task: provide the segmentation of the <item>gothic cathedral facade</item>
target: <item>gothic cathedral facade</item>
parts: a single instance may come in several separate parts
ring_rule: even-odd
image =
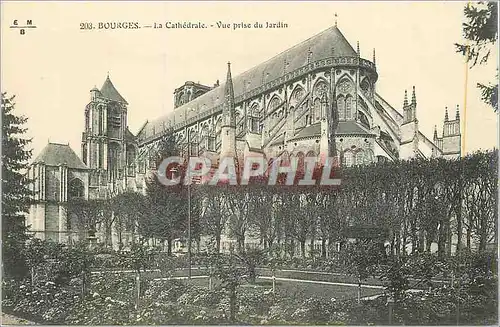
[[[101,89],[93,88],[90,92],[90,100],[84,109],[85,129],[82,134],[81,153],[80,159],[68,145],[50,143],[32,163],[29,173],[34,180],[33,189],[35,196],[27,221],[33,233],[39,237],[65,242],[70,232],[64,204],[72,197],[87,199],[108,198],[126,190],[145,193],[145,177],[154,168],[158,142],[166,132],[174,131],[179,143],[187,146],[191,154],[208,157],[215,164],[220,156],[263,156],[267,159],[315,156],[337,156],[345,166],[370,164],[374,162],[433,157],[455,158],[461,156],[460,116],[458,105],[454,119],[450,119],[446,108],[442,136],[435,129],[432,141],[419,130],[417,98],[414,86],[409,96],[405,90],[403,105],[399,110],[387,102],[376,90],[378,74],[374,52],[371,60],[360,58],[359,43],[356,50],[350,45],[336,25],[324,31],[233,78],[229,63],[225,83],[208,86],[188,81],[174,91],[173,112],[145,122],[136,135],[129,131],[127,121],[128,104],[107,76]]]

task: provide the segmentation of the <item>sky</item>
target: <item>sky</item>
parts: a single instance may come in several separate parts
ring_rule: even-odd
[[[227,61],[231,62],[233,76],[245,71],[296,44],[334,25],[336,19],[339,28],[354,48],[359,40],[362,57],[370,60],[375,47],[379,79],[376,85],[377,92],[394,107],[401,111],[405,89],[416,87],[420,130],[431,139],[436,124],[441,135],[445,106],[449,108],[450,116],[454,117],[456,105],[460,106],[462,120],[466,113],[465,152],[497,147],[497,116],[490,107],[481,102],[477,82],[487,83],[495,79],[499,51],[493,51],[488,64],[469,70],[467,86],[465,82],[466,65],[463,57],[455,52],[454,43],[462,42],[463,2],[193,2],[1,2],[1,90],[16,95],[16,110],[28,117],[28,135],[33,138],[32,146],[35,157],[48,142],[68,143],[79,155],[84,124],[84,109],[90,98],[90,88],[102,86],[108,73],[115,86],[128,103],[128,126],[135,135],[145,122],[173,110],[173,91],[189,80],[208,85],[225,80]],[[98,29],[99,22],[137,22],[139,26],[180,22],[201,22],[215,25],[220,21],[226,23],[284,22],[288,28],[262,29],[146,29]],[[38,27],[21,36],[19,30],[8,28],[16,18],[20,24],[29,19]],[[92,23],[97,29],[80,30],[81,23]],[[467,94],[467,105],[464,113],[465,94]]]

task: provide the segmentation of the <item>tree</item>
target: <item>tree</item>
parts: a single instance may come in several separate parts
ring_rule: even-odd
[[[73,198],[67,202],[68,214],[68,220],[71,216],[76,218],[76,227],[80,235],[80,241],[85,237],[95,236],[99,224],[100,224],[109,219],[110,214],[107,209],[109,204],[106,200],[95,199],[89,200],[78,198]]]
[[[247,187],[235,186],[220,187],[224,195],[224,202],[226,206],[226,209],[229,214],[228,223],[229,221],[229,235],[237,239],[237,251],[240,255],[245,252],[245,242],[246,234],[250,224],[250,194]]]
[[[467,4],[464,10],[464,14],[466,21],[463,25],[463,37],[467,40],[467,44],[455,44],[456,51],[466,57],[467,62],[471,62],[471,68],[478,64],[484,64],[488,61],[491,51],[497,42],[498,36],[498,28],[497,24],[498,12],[498,3],[495,1],[485,2],[481,1],[474,5]],[[498,109],[498,83],[486,85],[479,83],[476,85],[481,90],[482,96],[482,100],[493,107],[496,112]]]
[[[24,216],[28,211],[31,192],[29,188],[30,181],[26,173],[28,166],[28,160],[31,158],[32,150],[25,148],[30,144],[31,140],[23,137],[27,129],[23,127],[27,120],[25,116],[18,116],[14,113],[15,107],[14,96],[9,97],[5,92],[2,95],[1,105],[2,109],[2,256],[4,271],[5,275],[17,278],[21,278],[26,275],[27,271],[25,260],[22,255],[25,242],[27,238]]]
[[[220,282],[220,288],[226,292],[229,298],[229,318],[231,322],[235,322],[237,311],[238,313],[237,289],[245,280],[245,268],[242,268],[240,259],[234,255],[224,256],[220,254],[212,254],[209,258],[211,268],[211,276],[217,278]]]
[[[359,239],[353,244],[349,244],[346,249],[342,252],[341,260],[346,273],[358,277],[358,303],[360,303],[362,282],[371,276],[374,276],[377,271],[377,267],[384,262],[385,256],[381,248],[380,242],[376,239]]]
[[[223,193],[219,191],[219,187],[209,186],[201,186],[199,190],[196,194],[196,198],[200,209],[200,221],[201,229],[205,231],[205,234],[211,237],[215,242],[215,247],[214,249],[216,253],[220,253],[221,241],[221,237],[227,221],[227,214],[225,209]]]
[[[181,177],[179,184],[171,186],[164,185],[160,182],[158,171],[151,178],[146,181],[147,191],[147,198],[149,207],[149,217],[145,216],[142,225],[142,231],[154,237],[167,241],[167,248],[168,254],[171,254],[172,246],[172,242],[176,236],[180,236],[186,229],[187,205],[187,191],[183,184],[185,165],[170,164],[163,173],[168,177],[172,178],[176,175]],[[156,143],[156,167],[160,167],[163,160],[170,157],[178,156],[182,153],[173,130],[168,130],[160,140]]]
[[[117,228],[120,245],[123,245],[122,240],[122,232],[125,230],[132,233],[132,242],[135,242],[135,237],[141,226],[140,224],[147,220],[151,208],[146,204],[146,198],[141,194],[136,192],[128,191],[115,196],[112,201],[112,206],[114,214],[114,221]]]

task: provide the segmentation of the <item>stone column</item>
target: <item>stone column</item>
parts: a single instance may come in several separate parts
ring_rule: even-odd
[[[103,154],[104,158],[103,159],[103,169],[106,170],[107,170],[108,166],[107,168],[108,149],[108,145],[105,141],[102,145],[104,147]]]
[[[58,229],[59,233],[58,238],[58,242],[63,243],[68,243],[68,239],[67,220],[67,211],[65,207],[61,202],[59,205]]]

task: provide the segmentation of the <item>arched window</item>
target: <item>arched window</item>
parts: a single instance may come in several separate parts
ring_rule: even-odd
[[[355,164],[358,165],[363,165],[364,163],[364,156],[365,154],[363,150],[359,151],[358,151],[355,156]]]
[[[315,158],[317,157],[314,151],[310,151],[306,154],[306,158]],[[305,169],[310,169],[310,167],[306,167],[305,165]]]
[[[134,146],[130,144],[131,145],[127,145],[126,153],[127,161],[127,170],[128,176],[135,176],[136,170],[136,150]]]
[[[337,99],[337,103],[338,115],[339,120],[343,120],[346,119],[345,114],[345,106],[344,108],[345,103],[344,98],[343,96],[339,96]]]
[[[99,149],[98,154],[98,168],[104,168],[103,165],[105,159],[104,156],[104,143],[98,143],[97,145]]]
[[[87,162],[88,148],[86,143],[85,143],[82,148],[82,158],[84,163],[87,164],[88,164]]]
[[[221,117],[219,116],[216,121],[215,128],[215,139],[216,145],[220,143],[221,141]]]
[[[98,126],[99,135],[101,135],[103,134],[104,124],[104,113],[103,106],[99,106],[99,109],[98,114],[99,112],[98,120],[99,128]]]
[[[87,110],[85,114],[85,129],[88,130],[90,128],[89,121],[90,110]]]
[[[300,86],[297,86],[294,90],[290,98],[290,103],[294,104],[298,104],[303,98],[305,93],[304,89]]]
[[[304,172],[304,160],[305,156],[303,152],[298,152],[297,155],[298,160],[297,161],[297,171],[300,172]]]
[[[346,99],[345,107],[346,113],[346,120],[352,119],[352,98],[351,96],[347,96]]]
[[[83,198],[85,194],[85,190],[83,182],[79,179],[78,178],[74,178],[69,182],[68,189],[68,199],[79,198]]]
[[[259,108],[257,104],[256,104],[251,108],[250,113],[249,123],[250,127],[250,131],[255,133],[259,133],[259,129],[260,115]]]
[[[118,104],[114,103],[115,104],[111,104],[107,111],[108,115],[107,119],[108,125],[108,135],[112,137],[119,138],[121,137],[121,110]]]
[[[288,152],[286,151],[284,151],[280,157],[280,165],[283,166],[289,166],[290,164],[290,156]]]
[[[313,122],[318,121],[321,119],[321,102],[319,98],[317,98],[314,100],[313,107],[312,120]]]
[[[366,78],[361,82],[361,86],[360,84],[362,90],[365,95],[371,96],[371,85],[368,79]]]
[[[369,150],[366,150],[365,155],[365,164],[369,165],[370,164],[373,162],[373,152],[370,148]]]
[[[346,151],[344,154],[343,163],[346,167],[350,167],[352,166],[354,162],[353,153],[350,151]]]
[[[274,96],[271,100],[268,107],[268,113],[270,113],[274,111],[279,105],[281,101],[280,100],[277,96]]]
[[[191,130],[189,133],[189,155],[192,156],[197,156],[198,154],[198,149],[199,139],[198,134],[196,130]]]
[[[118,175],[119,169],[119,163],[121,148],[119,144],[117,143],[111,142],[110,144],[109,142],[108,153],[108,165],[107,165],[109,173],[109,177],[113,180],[119,177]]]

